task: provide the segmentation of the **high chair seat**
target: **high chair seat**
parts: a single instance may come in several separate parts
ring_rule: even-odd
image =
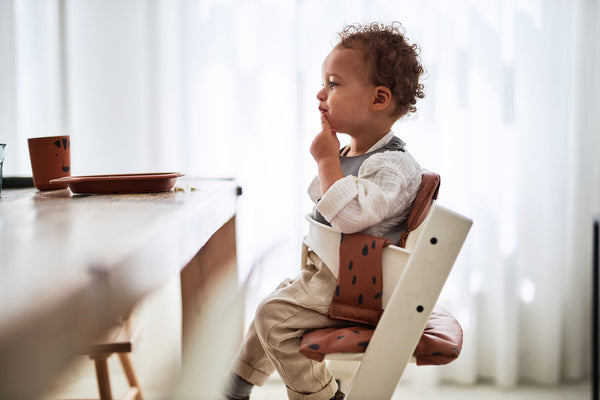
[[[415,349],[410,361],[419,366],[430,365],[443,365],[454,361],[460,354],[462,348],[463,332],[459,323],[449,312],[441,307],[435,307],[427,321],[423,332]],[[300,351],[305,357],[318,361],[323,361],[327,355],[327,360],[360,360],[368,345],[375,331],[375,327],[358,325],[340,328],[328,328],[313,330],[303,335]]]

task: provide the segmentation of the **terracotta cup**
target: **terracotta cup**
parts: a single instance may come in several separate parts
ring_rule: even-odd
[[[6,144],[0,144],[0,193],[2,189],[2,172],[4,157],[4,151]]]
[[[70,136],[69,135],[59,136],[32,138],[28,138],[28,145],[33,176],[34,186],[39,190],[51,190],[64,188],[68,186],[67,182],[55,183],[48,183],[52,179],[69,176],[71,172],[70,165]]]

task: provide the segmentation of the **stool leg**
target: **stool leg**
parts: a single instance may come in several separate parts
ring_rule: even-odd
[[[129,356],[127,353],[119,353],[118,355],[122,366],[128,381],[130,387],[135,387],[138,389],[138,393],[135,400],[143,400],[143,395],[142,397],[141,389],[139,384]]]
[[[90,356],[90,358],[94,360],[98,386],[100,396],[100,400],[113,400],[111,389],[109,373],[107,359],[112,354],[103,354],[99,355]]]

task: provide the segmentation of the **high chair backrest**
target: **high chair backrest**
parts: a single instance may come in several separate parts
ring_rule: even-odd
[[[434,201],[437,197],[440,184],[440,175],[430,172],[425,172],[410,213],[403,230],[398,246],[388,246],[383,254],[382,267],[383,288],[382,301],[383,308],[385,308],[394,287],[404,269],[411,249],[414,245],[425,220],[428,216]],[[313,220],[311,216],[307,214],[306,218],[310,222],[308,234],[303,243],[310,248],[318,255],[337,277],[339,269],[339,254],[340,232],[330,227]],[[305,264],[305,256],[301,262]]]
[[[398,244],[399,247],[411,249],[413,244],[416,239],[418,230],[428,215],[433,202],[437,199],[441,181],[440,175],[427,171],[422,174],[422,180],[405,225]],[[408,241],[409,237],[412,240]]]

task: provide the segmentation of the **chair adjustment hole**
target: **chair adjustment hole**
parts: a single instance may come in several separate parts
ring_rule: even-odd
[[[430,240],[430,243],[433,245],[437,244],[438,241],[436,237],[432,237]]]
[[[418,305],[420,306],[417,306],[416,311],[420,313],[423,312],[424,308],[422,305]]]

